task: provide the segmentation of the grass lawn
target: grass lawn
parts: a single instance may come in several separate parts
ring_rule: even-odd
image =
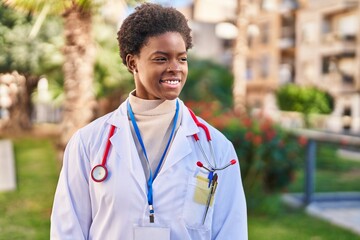
[[[360,192],[360,161],[347,160],[337,156],[337,146],[333,144],[327,144],[323,143],[318,145],[317,152],[316,166],[315,181],[315,192],[350,191],[356,191]],[[304,184],[304,163],[300,163],[296,175],[296,181],[289,186],[289,192],[302,192]]]
[[[14,140],[17,173],[18,189],[12,192],[0,193],[0,240],[11,240],[15,239],[28,240],[41,240],[49,239],[50,215],[53,198],[60,166],[56,159],[55,151],[51,141],[46,139],[33,139],[27,138]],[[278,195],[273,195],[264,199],[260,209],[249,215],[249,240],[256,240],[335,240],[345,240],[360,239],[360,237],[346,230],[339,228],[321,220],[308,216],[300,209],[296,210],[287,208],[282,204]],[[332,164],[327,167],[328,156],[333,156],[334,149],[326,149],[319,161],[321,167],[318,176],[321,180],[319,184],[332,182],[330,190],[340,190],[339,186],[344,187],[349,185],[349,189],[359,190],[359,175],[352,176],[350,171],[360,168],[360,164],[350,163],[345,167],[341,164],[335,168]],[[290,187],[290,191],[302,191],[301,169],[296,180]],[[338,178],[340,172],[345,175]],[[344,161],[340,159],[336,161]]]
[[[30,139],[13,140],[14,146],[16,162],[17,176],[17,191],[0,193],[0,240],[10,240],[17,239],[25,240],[29,239],[34,240],[49,239],[49,231],[50,223],[49,219],[51,212],[53,197],[57,181],[60,164],[57,162],[55,152],[51,141],[44,139]]]
[[[280,240],[284,239],[299,240],[307,239],[312,240],[351,240],[360,239],[360,236],[348,231],[329,224],[329,223],[309,216],[301,209],[291,209],[283,205],[280,200],[280,196],[274,195],[263,201],[258,210],[254,211],[249,217],[249,239],[273,239]],[[360,191],[360,162],[348,160],[337,156],[337,145],[321,143],[323,144],[318,144],[315,185],[316,192]],[[299,163],[295,181],[289,187],[288,192],[303,192],[304,186],[304,163]]]
[[[272,215],[271,214],[263,215],[249,215],[249,239],[252,240],[358,240],[360,237],[350,232],[331,225],[329,223],[310,217],[300,210],[294,211],[289,210],[283,213]]]
[[[311,217],[305,213],[303,209],[291,209],[283,204],[280,199],[280,195],[272,195],[263,200],[262,205],[248,216],[248,220],[249,240],[356,240],[360,239],[360,236],[349,231],[338,227],[327,222]]]

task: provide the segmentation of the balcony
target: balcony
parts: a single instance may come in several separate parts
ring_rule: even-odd
[[[358,5],[358,1],[356,0],[311,0],[306,2],[308,2],[308,7],[313,9],[327,7],[340,8],[352,8],[357,6]]]
[[[353,93],[357,91],[355,84],[355,82],[354,77],[341,74],[333,74],[329,73],[331,74],[326,74],[322,75],[321,82],[318,83],[317,86],[323,89],[326,90],[335,95],[338,95],[346,93]]]
[[[320,51],[321,55],[325,56],[338,55],[347,53],[348,54],[355,53],[356,49],[356,42],[354,41],[333,41],[330,43],[327,41],[322,42],[325,43],[321,46]]]

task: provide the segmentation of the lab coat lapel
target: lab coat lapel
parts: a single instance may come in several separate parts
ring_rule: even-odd
[[[143,167],[140,159],[138,155],[134,141],[131,132],[129,122],[126,109],[126,101],[117,109],[112,117],[107,121],[113,125],[117,128],[114,134],[111,138],[111,143],[113,148],[116,152],[119,157],[119,161],[124,161],[124,164],[120,164],[120,166],[127,166],[130,171],[132,176],[146,196],[146,181]]]
[[[111,140],[112,145],[122,161],[124,159],[127,165],[130,170],[132,175],[139,186],[145,194],[147,193],[145,176],[141,161],[138,155],[134,141],[131,133],[127,111],[126,102],[124,102],[115,112],[112,117],[107,121],[117,127],[116,131]],[[190,143],[193,134],[198,133],[199,129],[193,120],[186,106],[182,104],[182,115],[181,124],[176,133],[163,166],[159,174],[160,175],[165,172],[192,152],[193,150]]]
[[[187,137],[183,128],[181,127],[180,126],[175,137],[172,143],[171,147],[167,156],[164,164],[159,174],[159,175],[167,170],[181,160],[186,156],[192,152],[192,150],[190,146],[189,141]]]
[[[159,175],[166,171],[174,165],[183,159],[189,154],[193,151],[189,141],[191,141],[191,136],[195,133],[199,132],[199,130],[194,122],[191,117],[185,105],[183,105],[183,113],[180,127],[177,131],[174,139],[172,143],[167,156],[164,164],[159,174]]]

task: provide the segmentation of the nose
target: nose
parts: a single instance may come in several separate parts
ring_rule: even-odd
[[[180,65],[177,61],[172,61],[168,64],[167,71],[179,71],[181,70]]]

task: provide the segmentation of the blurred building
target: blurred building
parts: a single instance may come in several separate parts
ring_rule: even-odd
[[[282,84],[295,82],[296,36],[295,26],[296,24],[296,12],[301,6],[301,2],[294,0],[253,0],[249,2],[247,7],[253,12],[249,17],[247,40],[249,50],[247,56],[246,72],[247,88],[247,104],[251,107],[260,107],[266,109],[275,109],[274,90]]]
[[[356,132],[360,132],[360,78],[359,74],[360,68],[360,37],[359,33],[360,13],[360,0],[309,0],[307,6],[298,12],[296,31],[297,31],[296,68],[302,70],[296,72],[296,83],[304,85],[314,85],[329,92],[335,99],[335,109],[327,121],[328,127],[332,130],[339,130],[347,129]]]
[[[246,19],[245,44],[243,53],[246,63],[246,67],[242,81],[246,81],[246,104],[250,107],[269,109],[276,109],[276,104],[274,96],[274,91],[279,85],[291,82],[295,82],[296,42],[296,12],[300,7],[304,5],[302,1],[296,0],[225,0],[221,1],[213,0],[198,0],[194,2],[193,23],[195,27],[194,30],[195,52],[197,56],[210,57],[230,67],[232,63],[234,43],[237,32],[233,31],[235,35],[226,29],[217,31],[220,27],[220,25],[226,23],[235,26],[237,19],[237,14],[240,10],[238,4],[242,3],[244,19]]]
[[[237,0],[224,0],[220,1],[216,0],[194,0],[190,6],[192,15],[186,15],[189,17],[193,35],[194,47],[191,51],[197,58],[209,58],[219,63],[228,66],[230,69],[232,62],[232,54],[234,38],[236,38],[237,30],[235,25],[237,4]],[[225,29],[220,27],[225,25]],[[184,11],[181,8],[180,11]]]
[[[242,7],[246,9],[242,12],[246,21],[246,51],[244,51],[246,60],[246,70],[243,78],[246,83],[246,102],[249,107],[276,110],[276,103],[273,91],[283,84],[290,83],[316,86],[330,93],[335,98],[335,108],[332,114],[327,118],[325,127],[331,130],[340,131],[347,129],[356,132],[360,132],[360,36],[359,25],[360,21],[359,0],[225,0],[221,1],[211,0],[196,0],[193,4],[192,25],[193,23],[195,47],[194,51],[197,56],[211,58],[230,67],[232,62],[232,52],[234,45],[234,36],[224,30],[219,33],[217,29],[221,23],[236,24],[238,2],[242,2]]]

